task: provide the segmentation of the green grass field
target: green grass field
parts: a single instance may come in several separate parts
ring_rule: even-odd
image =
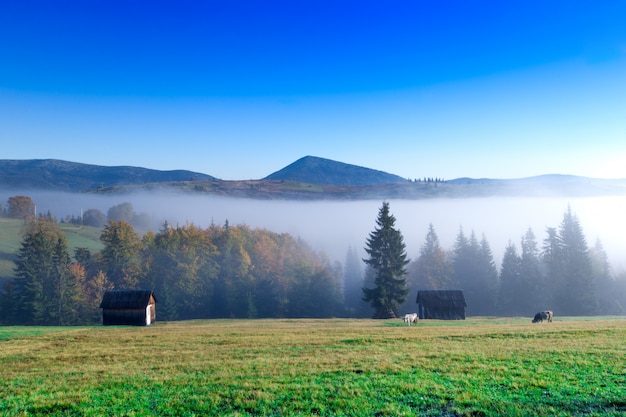
[[[552,323],[530,324],[530,319],[474,318],[456,322],[423,321],[417,326],[405,327],[400,320],[224,320],[159,323],[151,327],[52,327],[48,328],[0,327],[0,416],[50,415],[55,416],[381,416],[626,416],[626,319],[607,317],[581,320],[558,318]]]
[[[5,278],[13,277],[13,270],[15,266],[14,259],[22,241],[24,224],[23,220],[0,218],[0,282]],[[78,247],[84,247],[90,249],[93,253],[101,250],[103,246],[99,239],[102,229],[84,226],[80,227],[68,224],[59,224],[60,228],[64,231],[68,240],[68,244],[70,255],[74,256],[74,249]]]

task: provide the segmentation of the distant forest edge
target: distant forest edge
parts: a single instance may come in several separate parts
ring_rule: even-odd
[[[127,203],[111,207],[106,214],[95,210],[79,219],[70,216],[60,223],[50,214],[34,214],[34,202],[27,196],[16,196],[9,199],[0,219],[0,261],[11,264],[10,272],[0,278],[0,325],[62,325],[99,323],[101,319],[99,304],[105,291],[111,289],[150,289],[156,293],[158,321],[202,318],[371,317],[372,309],[364,301],[364,292],[375,285],[374,268],[364,266],[355,248],[347,248],[345,263],[333,262],[323,253],[312,250],[306,242],[287,233],[277,233],[266,229],[226,223],[203,228],[190,224],[173,226],[165,221],[158,231],[138,232],[145,220]],[[601,242],[589,247],[577,215],[568,208],[560,224],[546,229],[543,240],[529,228],[521,239],[519,252],[512,240],[507,244],[499,271],[487,238],[460,229],[451,248],[443,248],[432,223],[417,257],[409,262],[402,279],[409,295],[393,312],[397,315],[414,309],[417,290],[458,288],[464,290],[468,316],[531,316],[536,312],[550,307],[559,316],[599,315],[626,315],[626,272],[614,273]]]
[[[125,193],[134,191],[173,190],[188,193],[259,199],[336,200],[453,198],[487,197],[494,196],[579,196],[626,195],[626,179],[597,179],[567,175],[547,175],[518,179],[482,179],[462,178],[447,180],[441,178],[425,176],[421,178],[410,179],[380,171],[312,156],[306,156],[262,179],[238,180],[222,180],[210,175],[184,170],[162,171],[130,166],[106,167],[51,159],[39,160],[0,160],[0,189],[20,191],[36,190],[59,191],[78,193]]]

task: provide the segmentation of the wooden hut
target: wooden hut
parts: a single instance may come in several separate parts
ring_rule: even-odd
[[[464,296],[463,291],[459,290],[420,290],[417,294],[418,313],[420,319],[464,320],[466,317],[465,313],[466,307],[466,302]]]
[[[157,301],[152,291],[146,290],[112,290],[105,292],[100,306],[103,310],[103,325],[130,325],[145,326],[150,325],[155,322],[156,318],[155,305]]]

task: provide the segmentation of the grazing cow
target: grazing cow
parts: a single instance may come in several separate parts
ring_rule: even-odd
[[[404,317],[404,323],[408,325],[409,326],[412,324],[410,323],[417,324],[418,320],[418,316],[417,313],[412,313],[410,314],[406,314]]]
[[[545,311],[539,312],[535,315],[533,321],[532,319],[532,323],[544,322],[543,321],[543,320],[547,320],[548,322],[552,322],[553,314],[553,312],[548,310],[549,311]]]

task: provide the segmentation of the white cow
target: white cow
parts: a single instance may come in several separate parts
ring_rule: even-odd
[[[405,324],[406,324],[409,326],[412,324],[410,323],[417,324],[418,320],[418,316],[417,313],[409,313],[411,314],[406,314],[403,319]]]

